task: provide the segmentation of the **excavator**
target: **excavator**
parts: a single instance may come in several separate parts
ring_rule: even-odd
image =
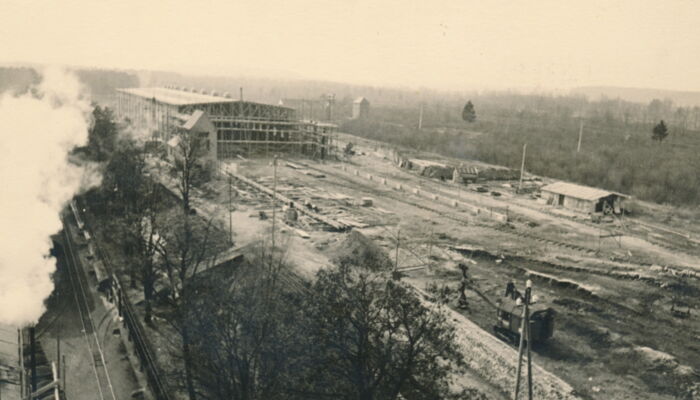
[[[495,310],[495,321],[493,327],[494,334],[503,340],[518,344],[520,337],[520,331],[522,324],[524,297],[517,289],[512,281],[508,283],[503,297],[493,301],[479,290],[474,283],[468,278],[466,265],[460,264],[459,266],[463,274],[459,304],[460,308],[466,308],[466,297],[463,290],[469,288],[474,292]],[[541,343],[552,337],[554,333],[554,327],[555,311],[546,305],[535,302],[529,305],[530,316],[529,320],[531,341],[535,343]]]

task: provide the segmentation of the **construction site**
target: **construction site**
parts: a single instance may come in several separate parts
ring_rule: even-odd
[[[453,159],[336,132],[334,124],[296,120],[293,109],[230,99],[229,95],[198,93],[177,88],[127,89],[120,91],[119,114],[129,129],[146,131],[149,140],[167,148],[173,137],[184,132],[204,135],[209,142],[207,158],[217,161],[214,176],[188,193],[193,215],[213,223],[221,249],[216,264],[235,262],[243,249],[269,238],[284,250],[298,277],[309,280],[340,257],[353,258],[372,251],[383,254],[394,273],[431,307],[445,307],[456,330],[455,338],[469,368],[466,373],[453,377],[457,386],[489,399],[510,399],[516,385],[523,394],[526,379],[532,399],[696,399],[700,394],[700,322],[696,316],[700,303],[700,257],[698,251],[700,230],[662,207],[636,201],[634,214],[628,211],[629,195],[554,180],[475,161]],[[170,399],[168,378],[182,365],[165,351],[175,333],[162,321],[143,326],[143,295],[132,287],[120,284],[111,287],[110,298],[117,298],[130,337],[136,337],[135,353],[147,370],[140,377],[159,399]],[[65,224],[77,249],[96,285],[115,274],[121,255],[107,244],[111,235],[89,198],[80,198],[72,210],[75,221]],[[170,193],[170,208],[182,200],[178,181],[171,175],[171,160],[155,151],[147,160],[148,175]]]
[[[507,398],[515,381],[518,346],[494,333],[497,317],[494,301],[503,297],[508,281],[524,292],[526,280],[531,280],[538,304],[555,311],[554,334],[534,348],[536,398],[622,398],[673,399],[697,392],[699,349],[698,295],[700,288],[697,251],[699,231],[678,221],[678,226],[662,227],[641,219],[606,212],[597,218],[566,208],[537,194],[550,180],[529,175],[518,194],[518,179],[490,179],[467,185],[433,178],[402,168],[392,160],[392,148],[341,134],[339,144],[354,142],[355,155],[339,161],[311,162],[283,156],[275,166],[269,159],[248,160],[222,166],[222,177],[204,187],[197,198],[197,210],[220,221],[224,230],[229,217],[240,246],[270,231],[272,221],[259,219],[260,212],[270,216],[277,206],[277,229],[287,238],[291,256],[301,275],[309,277],[329,263],[346,237],[361,234],[390,256],[400,274],[431,301],[447,303],[453,310],[464,349],[478,376],[463,377],[465,381],[482,389],[491,398]],[[459,307],[460,263],[469,267],[470,284],[465,293],[468,306]],[[298,217],[290,218],[282,211],[292,203],[299,209]],[[226,212],[231,184],[236,211]],[[485,171],[500,168],[475,164],[474,168]]]
[[[700,74],[700,1],[565,2],[235,1],[110,2],[0,0],[0,147],[0,224],[0,400],[700,400]]]

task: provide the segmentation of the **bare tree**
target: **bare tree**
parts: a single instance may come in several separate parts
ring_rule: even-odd
[[[301,352],[302,348],[296,344],[301,331],[298,325],[300,312],[301,279],[292,274],[284,260],[268,247],[261,245],[242,262],[217,267],[200,276],[197,286],[199,308],[208,311],[197,313],[192,329],[197,329],[196,342],[197,382],[207,397],[215,399],[240,400],[289,398],[288,390],[293,383],[293,377],[296,364],[305,357]]]
[[[141,206],[132,219],[129,227],[130,241],[134,246],[133,254],[137,257],[134,261],[138,263],[137,274],[142,285],[143,289],[145,308],[144,321],[150,324],[152,315],[152,303],[155,292],[155,285],[159,275],[156,263],[157,250],[161,243],[161,239],[158,232],[159,213],[162,203],[162,199],[160,187],[149,181],[144,188],[144,194]]]
[[[214,228],[211,221],[206,222],[176,213],[160,226],[168,226],[168,230],[161,230],[161,240],[156,248],[168,279],[170,292],[169,299],[170,313],[168,319],[180,336],[182,356],[184,361],[185,385],[190,400],[195,400],[197,396],[194,383],[193,368],[191,321],[193,315],[196,298],[192,286],[198,274],[204,267],[209,266],[213,263],[221,246],[217,244],[214,235]]]
[[[187,132],[183,131],[176,135],[172,141],[173,147],[173,171],[177,178],[177,188],[181,196],[184,213],[187,215],[191,212],[191,191],[193,186],[207,179],[207,169],[204,161],[204,157],[207,153],[208,139],[199,132]]]

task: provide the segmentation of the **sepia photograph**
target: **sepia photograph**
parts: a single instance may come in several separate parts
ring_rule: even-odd
[[[460,0],[0,0],[0,400],[700,400],[700,3],[686,0],[492,1]]]

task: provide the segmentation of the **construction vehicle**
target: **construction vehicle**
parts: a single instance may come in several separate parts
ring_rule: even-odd
[[[496,322],[493,327],[494,332],[499,338],[517,343],[520,338],[520,328],[522,324],[523,306],[522,302],[509,297],[506,297],[497,302]],[[544,305],[535,303],[530,305],[530,316],[529,320],[530,326],[530,335],[533,343],[538,343],[543,342],[552,337],[554,332],[554,310]]]
[[[523,312],[523,297],[515,288],[513,283],[509,281],[504,297],[494,302],[473,286],[469,287],[491,306],[496,310],[496,319],[493,329],[496,336],[504,340],[514,343],[519,343]],[[541,343],[552,337],[554,332],[554,325],[555,311],[546,305],[535,302],[529,304],[529,317],[531,342],[536,343]]]

